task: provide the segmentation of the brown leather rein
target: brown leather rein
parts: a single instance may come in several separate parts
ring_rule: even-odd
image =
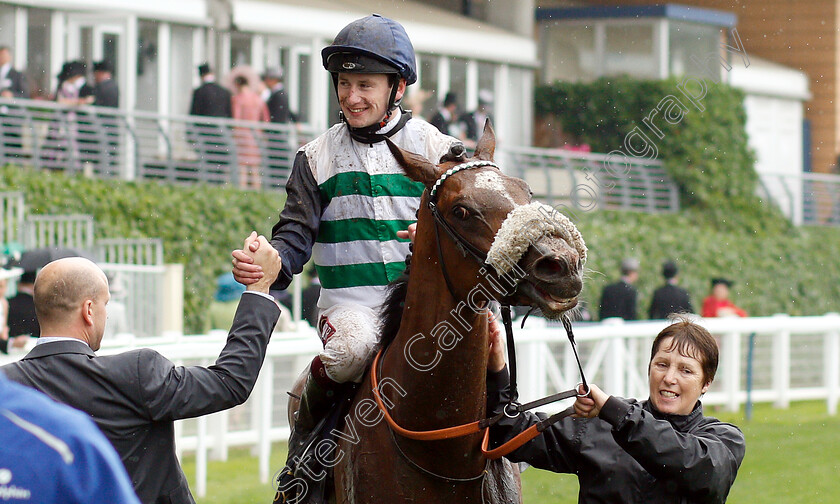
[[[378,374],[380,359],[385,349],[379,349],[373,362],[370,373],[370,382],[374,398],[390,429],[403,437],[415,440],[426,441],[444,440],[466,436],[483,432],[481,450],[484,457],[491,460],[500,458],[514,451],[538,436],[552,424],[575,412],[572,406],[532,425],[510,440],[493,449],[489,449],[489,428],[507,416],[513,418],[523,412],[540,406],[572,397],[588,395],[589,391],[582,373],[584,393],[578,393],[577,388],[523,404],[512,402],[505,406],[503,412],[491,417],[460,425],[436,430],[416,431],[402,428],[391,416],[380,395]],[[568,331],[574,348],[574,340],[568,320],[565,316],[563,321]],[[575,347],[575,355],[577,359],[577,352]]]

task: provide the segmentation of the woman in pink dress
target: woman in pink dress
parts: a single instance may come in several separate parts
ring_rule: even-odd
[[[234,138],[236,143],[240,169],[240,176],[239,181],[240,187],[258,189],[261,185],[261,181],[259,164],[261,159],[255,129],[244,127],[234,127]],[[232,97],[232,111],[235,120],[269,122],[269,112],[266,104],[261,98],[249,85],[247,78],[241,75],[234,78],[235,93]]]

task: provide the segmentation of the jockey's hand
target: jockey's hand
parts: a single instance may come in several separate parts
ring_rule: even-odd
[[[409,239],[413,243],[415,239],[416,233],[416,229],[417,225],[415,221],[415,223],[410,224],[406,230],[397,231],[397,237],[401,239]]]
[[[597,416],[609,396],[602,391],[597,385],[589,384],[590,391],[588,395],[582,397],[578,397],[574,404],[574,408],[575,412],[574,417],[583,418],[593,418]],[[584,393],[582,383],[579,387],[579,392]]]
[[[275,248],[270,245],[264,236],[255,237],[253,232],[245,242],[243,248],[246,254],[250,256],[253,260],[255,265],[262,267],[264,273],[263,278],[254,283],[247,286],[247,289],[268,294],[271,286],[281,270],[282,262],[278,252]],[[258,243],[257,251],[252,251],[254,242]]]
[[[232,272],[236,281],[246,286],[257,283],[264,275],[262,267],[254,263],[254,259],[245,251],[241,249],[237,249],[232,252],[232,260],[233,268]],[[245,245],[252,254],[259,250],[260,240],[258,240],[256,231],[252,231],[248,238]]]
[[[489,345],[488,370],[492,372],[497,372],[503,369],[505,365],[505,351],[504,332],[500,323],[495,317],[492,312],[488,310]]]

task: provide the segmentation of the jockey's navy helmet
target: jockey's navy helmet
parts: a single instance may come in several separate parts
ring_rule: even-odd
[[[332,44],[322,50],[323,67],[334,75],[338,73],[374,73],[395,74],[405,79],[408,86],[417,81],[415,52],[410,40],[402,25],[394,20],[373,14],[364,18],[351,22],[338,33]]]

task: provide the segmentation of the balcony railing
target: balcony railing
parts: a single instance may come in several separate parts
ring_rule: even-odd
[[[101,178],[152,179],[173,183],[230,184],[241,188],[282,189],[288,177],[294,156],[299,147],[319,133],[304,125],[276,124],[192,116],[163,116],[147,112],[129,112],[97,107],[70,107],[49,102],[5,99],[0,102],[0,163],[18,163],[46,169],[80,172]],[[507,172],[528,180],[538,198],[555,206],[562,203],[577,209],[610,208],[651,212],[673,212],[679,209],[678,191],[659,161],[612,159],[605,155],[546,149],[509,147],[499,151],[497,156]]]
[[[84,173],[102,178],[153,179],[176,183],[232,184],[244,188],[280,189],[285,185],[295,153],[299,147],[315,137],[315,132],[303,125],[266,123],[193,116],[166,116],[140,111],[124,112],[116,109],[96,107],[72,107],[44,101],[1,99],[0,104],[0,163],[19,163],[39,168]]]

